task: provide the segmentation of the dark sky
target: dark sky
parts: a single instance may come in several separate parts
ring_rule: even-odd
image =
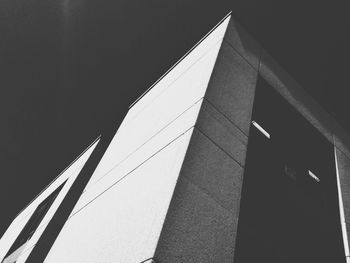
[[[158,0],[0,0],[0,133],[2,140],[0,151],[1,178],[0,203],[1,210],[0,223],[0,237],[18,212],[90,143],[95,139],[106,125],[118,126],[126,113],[129,105],[221,19],[231,10],[234,16],[282,66],[350,132],[348,84],[350,53],[350,19],[348,13],[347,0],[322,1],[242,0],[221,1],[185,0],[170,1]]]

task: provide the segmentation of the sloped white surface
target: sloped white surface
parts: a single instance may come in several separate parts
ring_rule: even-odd
[[[46,258],[45,262],[120,262],[124,263],[133,262],[137,263],[153,256],[165,217],[190,139],[201,105],[230,17],[226,19],[131,108],[99,164],[73,211]],[[11,226],[5,242],[0,241],[0,259],[1,257],[1,248],[11,245],[21,229],[39,203],[43,200],[67,178],[69,179],[17,262],[24,262],[81,169],[95,146],[94,144],[90,153],[86,153],[66,171],[27,208],[21,213]]]
[[[3,236],[0,242],[0,259],[2,259],[10,248],[35,210],[38,205],[64,182],[67,181],[63,187],[43,219],[39,225],[36,231],[31,238],[27,243],[24,251],[26,251],[35,244],[40,237],[46,226],[51,219],[79,173],[81,169],[93,151],[97,144],[99,140],[97,140],[94,144],[89,147],[83,154],[50,185],[25,209],[17,216]]]
[[[46,263],[93,262],[136,263],[153,256],[163,223],[183,161],[193,129],[191,129],[159,152],[97,198],[69,219],[66,223],[45,261]]]
[[[230,17],[229,15],[220,25],[211,32],[188,54],[158,82],[148,91],[146,95],[141,98],[129,111],[131,117],[136,114],[152,101],[156,97],[166,89],[182,75],[186,71],[195,63],[214,46],[223,39]]]
[[[144,143],[151,138],[172,121],[197,101],[203,98],[222,42],[229,18],[228,18],[205,39],[186,57],[177,65],[143,97],[130,109],[124,120],[88,184],[88,188],[111,170],[111,168],[119,164],[131,155]]]
[[[25,263],[26,260],[30,254],[30,253],[32,249],[32,248],[28,250],[27,250],[21,254],[21,256],[17,259],[16,263]]]
[[[186,57],[177,65],[131,108],[99,164],[72,213],[52,248],[45,262],[51,263],[56,262],[139,262],[153,256],[166,214],[188,145],[208,84],[224,35],[229,19],[229,17],[205,39]]]
[[[188,109],[165,128],[140,147],[130,158],[128,158],[123,162],[116,166],[96,182],[89,187],[88,190],[83,193],[73,210],[73,214],[80,210],[83,207],[104,191],[127,175],[144,162],[148,160],[148,159],[189,129],[194,126],[202,103],[202,99]]]

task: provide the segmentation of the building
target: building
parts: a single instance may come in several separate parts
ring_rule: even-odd
[[[350,220],[350,137],[264,50],[257,42],[228,15],[130,107],[129,111],[115,135],[113,131],[103,133],[16,217],[0,241],[0,257],[4,263],[36,262],[117,262],[128,263],[155,262],[159,263],[199,262],[304,262],[350,262],[347,231]]]

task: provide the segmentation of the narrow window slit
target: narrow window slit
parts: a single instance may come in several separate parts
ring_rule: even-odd
[[[315,180],[315,181],[320,182],[320,180],[313,172],[309,170],[308,173],[310,176],[311,177]]]
[[[270,134],[263,128],[255,121],[252,121],[252,124],[261,132],[269,139],[270,139]]]

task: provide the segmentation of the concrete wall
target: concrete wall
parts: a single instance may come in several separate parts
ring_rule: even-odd
[[[259,54],[258,45],[246,34],[240,36],[236,26],[231,19],[219,53],[206,93],[204,100],[186,156],[166,219],[155,255],[156,262],[233,262],[234,251],[242,183],[253,102],[257,77],[257,69]]]

